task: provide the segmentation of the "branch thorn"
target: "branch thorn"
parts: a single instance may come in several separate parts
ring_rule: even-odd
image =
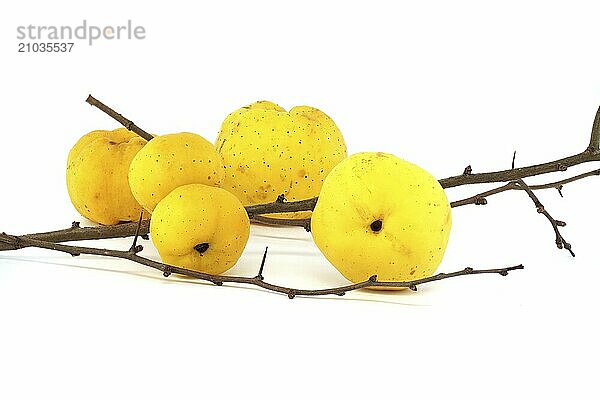
[[[587,151],[592,154],[596,154],[596,153],[600,152],[600,107],[599,107],[595,116],[592,128],[590,142]]]
[[[143,247],[137,245],[137,241],[139,236],[141,225],[143,217],[143,212],[141,212],[139,218],[134,237],[133,242],[129,250],[131,252],[135,254],[143,250]]]
[[[260,266],[259,272],[258,273],[256,277],[256,279],[260,280],[260,281],[264,280],[264,279],[263,275],[262,275],[266,260],[268,249],[268,245],[265,249]]]

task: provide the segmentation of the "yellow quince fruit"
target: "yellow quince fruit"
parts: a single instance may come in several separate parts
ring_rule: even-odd
[[[444,191],[436,179],[426,171],[418,166],[386,153],[365,152],[353,155],[334,168],[326,178],[311,219],[311,228],[314,241],[325,256],[341,274],[353,283],[361,282],[376,274],[379,281],[408,281],[426,277],[433,274],[442,260],[447,244],[451,227],[451,208]]]
[[[198,183],[213,186],[219,186],[223,180],[224,172],[223,164],[219,155],[212,144],[201,136],[193,133],[183,132],[158,136],[148,142],[144,148],[136,154],[129,167],[129,182],[134,198],[147,210],[152,212],[158,203],[175,188],[187,184]]]
[[[132,194],[128,182],[128,172],[130,163],[139,150],[146,144],[146,140],[134,133],[124,128],[119,128],[111,131],[105,130],[96,130],[85,135],[73,146],[68,155],[66,175],[67,189],[71,201],[79,213],[90,220],[105,225],[112,225],[120,222],[137,221],[143,208],[136,200]]]
[[[235,196],[223,189],[201,184],[189,184],[175,189],[160,201],[151,216],[150,229],[151,238],[163,261],[168,264],[200,272],[212,274],[220,274],[231,268],[241,256],[249,237],[250,223],[245,209]]]
[[[274,103],[267,101],[259,101],[229,114],[222,124],[221,130],[216,142],[216,148],[222,157],[225,170],[225,177],[222,187],[236,195],[245,206],[275,201],[282,193],[288,201],[302,200],[318,196],[325,178],[332,168],[347,156],[346,146],[341,133],[332,119],[316,108],[305,106],[294,107],[289,112]],[[310,211],[268,215],[277,218],[306,218],[310,216]]]

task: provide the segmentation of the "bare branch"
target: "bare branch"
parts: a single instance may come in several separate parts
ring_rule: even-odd
[[[449,188],[464,185],[499,182],[515,181],[526,177],[554,172],[566,171],[569,167],[584,163],[596,161],[600,161],[600,108],[599,108],[593,124],[589,146],[583,152],[560,159],[544,163],[518,168],[512,168],[508,170],[474,174],[468,173],[441,179],[439,181],[443,188]]]
[[[463,174],[451,177],[440,179],[439,181],[443,188],[448,188],[465,185],[498,182],[505,182],[531,176],[544,174],[553,172],[566,171],[569,167],[593,161],[600,161],[600,152],[592,153],[587,151],[557,160],[541,164],[518,168],[500,171],[474,174]]]
[[[318,197],[315,197],[310,199],[291,202],[284,201],[281,194],[276,201],[270,203],[247,206],[245,207],[248,214],[251,219],[258,215],[274,213],[282,213],[302,211],[312,211],[317,203]]]
[[[130,237],[134,235],[138,224],[136,223],[126,223],[108,226],[80,227],[79,222],[74,222],[70,228],[60,230],[22,235],[20,237],[28,239],[33,239],[57,243],[64,242],[88,240],[93,240]],[[139,233],[142,238],[146,238],[149,231],[149,220],[144,220],[140,225]],[[0,243],[0,251],[11,250],[17,249],[6,243]]]
[[[297,296],[343,295],[348,292],[364,288],[375,287],[406,288],[414,289],[422,284],[465,275],[486,274],[499,274],[505,277],[510,271],[524,269],[523,265],[492,269],[481,269],[465,268],[461,270],[449,273],[442,273],[417,280],[397,282],[393,281],[378,281],[376,275],[365,281],[354,284],[324,289],[299,289],[286,287],[269,283],[261,279],[262,269],[258,276],[252,277],[213,275],[190,270],[165,264],[143,257],[130,251],[122,251],[60,244],[34,239],[0,233],[0,242],[16,248],[34,247],[67,253],[72,255],[89,254],[124,259],[162,271],[165,278],[174,273],[210,282],[220,286],[224,283],[236,283],[257,286],[273,292],[285,294],[291,299]]]
[[[75,222],[72,227],[61,230],[23,235],[21,237],[57,243],[63,242],[130,237],[135,235],[138,223],[127,223],[111,226],[81,227]],[[487,197],[510,190],[521,190],[523,189],[512,181],[504,185],[467,198],[451,202],[451,207],[455,208],[470,204],[481,205],[487,204]],[[298,202],[270,203],[257,206],[250,206],[246,208],[268,213],[276,213],[277,209],[269,209],[274,203],[276,208],[283,208],[282,212],[287,212],[291,209],[297,211],[312,210],[318,198],[314,198]],[[532,190],[540,190],[553,188],[562,190],[564,185],[589,177],[600,175],[600,169],[597,169],[561,180],[549,183],[529,186]],[[300,226],[304,228],[310,228],[310,219],[291,220],[270,218],[257,215],[252,218],[252,221],[268,225]],[[140,225],[139,231],[140,237],[148,239],[147,235],[149,231],[149,220],[143,220]],[[0,243],[0,251],[17,249],[6,243]]]

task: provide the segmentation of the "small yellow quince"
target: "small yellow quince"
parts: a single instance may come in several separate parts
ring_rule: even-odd
[[[260,101],[229,114],[223,123],[215,145],[222,157],[225,169],[225,177],[222,187],[236,195],[246,205],[272,202],[283,193],[288,201],[308,199],[318,195],[324,179],[332,168],[347,156],[346,147],[343,137],[333,120],[316,108],[304,106],[293,107],[289,112],[274,103],[267,101]],[[271,214],[275,218],[306,218],[310,216],[310,212]]]
[[[197,183],[213,186],[219,186],[223,180],[224,172],[223,164],[219,155],[212,144],[201,136],[193,133],[184,132],[159,136],[149,141],[143,149],[139,151],[132,161],[129,170],[129,182],[134,198],[147,210],[152,212],[157,204],[174,189],[183,185]]]
[[[69,152],[67,163],[66,177],[68,193],[72,203],[80,214],[92,221],[105,225],[112,225],[120,222],[137,221],[143,208],[132,195],[127,178],[130,163],[139,150],[145,145],[146,141],[134,133],[124,128],[120,128],[111,131],[105,130],[93,131],[83,136]]]
[[[231,268],[240,257],[248,240],[250,223],[245,209],[235,196],[220,188],[199,184],[190,184],[177,188],[161,200],[155,208],[151,218],[150,231],[152,241],[165,263],[204,273],[220,274]]]

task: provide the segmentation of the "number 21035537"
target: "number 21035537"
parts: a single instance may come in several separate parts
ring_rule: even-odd
[[[71,52],[73,47],[74,43],[60,42],[51,42],[45,43],[31,42],[33,43],[25,42],[19,42],[18,45],[18,53],[25,53],[60,53]]]

